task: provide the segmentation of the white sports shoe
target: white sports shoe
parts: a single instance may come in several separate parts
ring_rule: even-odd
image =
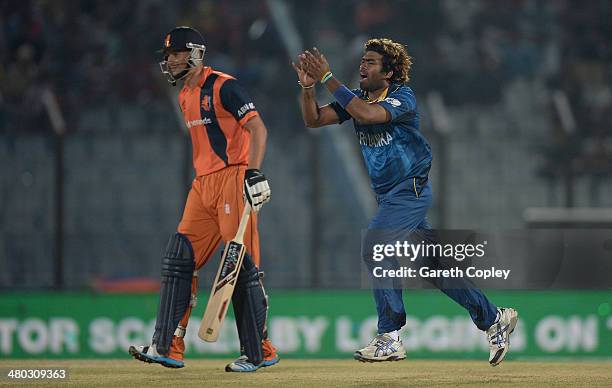
[[[491,366],[496,366],[503,361],[510,346],[510,341],[509,339],[517,324],[518,320],[518,314],[513,308],[500,308],[499,311],[500,316],[499,320],[490,327],[487,331],[487,335],[490,349],[489,362]]]
[[[395,340],[392,336],[387,333],[379,334],[365,347],[359,350],[354,353],[354,358],[359,361],[364,362],[398,361],[406,358],[406,353],[401,340]]]
[[[225,370],[227,372],[253,372],[257,370],[263,366],[263,361],[260,365],[256,365],[248,361],[247,355],[242,355],[232,362],[226,365]]]

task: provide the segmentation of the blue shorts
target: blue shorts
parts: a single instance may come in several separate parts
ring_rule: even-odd
[[[432,192],[430,183],[427,179],[411,178],[397,185],[384,195],[377,195],[376,199],[379,207],[377,213],[368,225],[368,229],[400,229],[404,230],[425,229],[429,229],[430,226],[426,218],[427,213],[432,204]]]
[[[431,185],[427,179],[411,178],[394,187],[387,193],[383,195],[377,195],[378,211],[368,225],[368,230],[393,230],[412,231],[416,229],[432,229],[425,216],[432,204],[432,192]],[[488,301],[485,295],[478,289],[463,285],[457,288],[442,288],[443,286],[436,284],[444,293],[467,310],[476,326],[482,330],[486,330],[494,323],[497,313],[497,307]],[[406,314],[403,303],[401,287],[385,288],[373,288],[378,316],[378,332],[383,333],[398,330],[405,324]]]

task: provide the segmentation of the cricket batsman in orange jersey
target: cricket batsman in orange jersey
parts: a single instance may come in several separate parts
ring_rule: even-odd
[[[163,45],[164,60],[160,64],[162,72],[173,86],[180,80],[184,83],[179,95],[179,105],[190,133],[193,147],[193,162],[196,173],[177,232],[170,239],[162,261],[162,283],[156,325],[151,345],[130,347],[129,354],[141,361],[160,364],[171,369],[184,367],[184,337],[192,308],[195,304],[197,288],[197,272],[209,259],[223,241],[228,242],[235,236],[246,199],[253,209],[244,239],[247,250],[232,299],[241,348],[241,356],[225,367],[227,372],[251,372],[263,367],[274,365],[279,361],[276,351],[267,336],[266,324],[268,299],[261,281],[259,241],[256,214],[269,199],[271,193],[267,179],[259,169],[265,153],[267,130],[251,99],[235,78],[203,65],[205,49],[204,39],[198,31],[189,27],[176,27],[166,35]]]

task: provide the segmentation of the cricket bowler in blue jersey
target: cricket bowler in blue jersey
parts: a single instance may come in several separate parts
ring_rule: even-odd
[[[351,90],[334,77],[326,58],[316,49],[300,53],[298,62],[293,64],[302,88],[301,107],[304,121],[307,127],[312,128],[341,123],[352,118],[378,205],[377,213],[367,226],[369,230],[380,229],[427,230],[431,228],[426,218],[426,214],[432,203],[432,194],[428,176],[432,160],[430,146],[419,130],[419,116],[414,92],[407,85],[411,61],[404,46],[389,39],[371,39],[365,43],[360,66],[360,88]],[[489,363],[494,366],[502,362],[509,348],[509,338],[518,321],[518,314],[513,308],[496,308],[479,289],[468,287],[445,288],[439,285],[442,291],[466,309],[477,327],[487,333],[490,347]],[[398,332],[407,320],[400,288],[373,288],[378,317],[378,335],[366,346],[354,353],[355,359],[368,362],[401,360],[405,358],[405,351]],[[335,99],[333,103],[320,107],[317,103],[314,88],[317,82],[325,86]]]

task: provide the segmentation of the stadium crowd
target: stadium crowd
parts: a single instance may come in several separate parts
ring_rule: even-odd
[[[386,0],[288,2],[305,44],[318,44],[325,52],[338,53],[343,74],[352,73],[360,55],[362,42],[369,36],[389,36],[406,43],[415,60],[413,86],[422,96],[431,90],[439,90],[448,105],[472,104],[485,107],[499,101],[506,86],[517,79],[542,81],[550,91],[559,90],[566,92],[577,124],[575,133],[568,133],[558,125],[540,151],[546,160],[540,173],[545,177],[559,176],[570,170],[605,177],[612,168],[612,23],[612,4],[606,1],[452,0],[398,2]],[[295,91],[289,61],[265,2],[189,0],[171,6],[167,1],[133,1],[111,2],[96,0],[70,1],[25,0],[1,2],[0,11],[0,131],[49,131],[50,126],[40,98],[42,89],[48,88],[56,94],[70,130],[87,130],[93,121],[81,120],[92,108],[95,119],[97,110],[107,110],[112,115],[106,130],[122,129],[112,119],[117,112],[137,108],[147,112],[167,110],[166,86],[157,72],[159,40],[174,24],[190,24],[201,30],[208,43],[209,58],[212,64],[236,76],[254,93],[263,111],[290,112],[294,123],[299,111],[290,97]],[[138,126],[172,128],[174,120],[169,114],[153,116],[153,123],[143,122]],[[551,106],[551,120],[559,121]]]

